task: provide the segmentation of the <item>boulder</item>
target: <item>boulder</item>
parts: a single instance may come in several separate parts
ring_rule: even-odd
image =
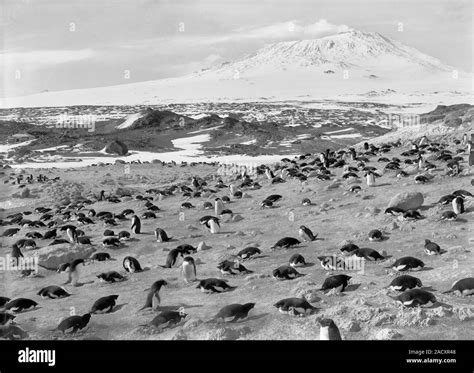
[[[63,263],[70,262],[77,259],[85,259],[90,257],[96,250],[92,246],[82,245],[72,245],[67,244],[63,245],[57,245],[49,246],[36,250],[34,254],[38,256],[38,263],[41,267],[52,270],[56,270],[59,265]]]
[[[111,142],[105,147],[105,152],[111,154],[115,154],[120,155],[122,156],[127,154],[128,152],[128,147],[122,142],[118,140],[115,140]]]
[[[399,193],[394,196],[390,201],[387,207],[396,207],[400,208],[404,210],[415,209],[421,207],[424,201],[423,195],[419,192],[402,192],[404,193]]]

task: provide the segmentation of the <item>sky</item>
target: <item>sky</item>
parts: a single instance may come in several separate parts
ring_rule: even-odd
[[[281,0],[0,0],[0,97],[11,97],[50,91],[115,85],[180,76],[227,61],[237,59],[253,53],[266,44],[280,41],[317,38],[352,28],[377,32],[402,42],[461,70],[473,72],[473,2],[462,0]]]

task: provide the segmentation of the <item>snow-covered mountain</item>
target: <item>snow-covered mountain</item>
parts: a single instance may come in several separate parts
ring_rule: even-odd
[[[93,105],[158,104],[163,103],[243,100],[247,101],[301,99],[352,99],[356,96],[363,99],[365,93],[372,100],[376,100],[378,96],[385,97],[389,91],[392,100],[395,96],[403,100],[432,100],[437,103],[459,102],[461,94],[472,95],[472,73],[466,73],[444,64],[439,60],[401,43],[376,33],[352,30],[317,39],[282,42],[267,45],[253,55],[181,77],[99,88],[43,93],[29,96],[3,99],[0,105],[6,107]]]

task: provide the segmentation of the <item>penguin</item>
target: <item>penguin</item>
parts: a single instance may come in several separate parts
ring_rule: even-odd
[[[97,252],[99,253],[94,253],[90,258],[91,261],[104,261],[111,260],[111,257],[109,253],[101,252]]]
[[[220,310],[214,317],[211,321],[218,322],[218,321],[229,322],[236,322],[243,319],[247,318],[250,311],[255,307],[256,303],[246,303],[244,304],[231,304],[220,309]]]
[[[261,209],[262,208],[271,207],[269,208],[273,207],[273,202],[267,200],[263,200],[265,201],[262,201],[260,207],[261,205]]]
[[[305,276],[305,275],[298,272],[291,266],[289,265],[283,265],[272,271],[272,277],[279,280],[291,280],[300,277]]]
[[[424,265],[422,261],[418,259],[413,257],[407,256],[408,257],[403,257],[398,259],[392,264],[391,268],[398,272],[406,271],[410,270],[417,271],[423,269]]]
[[[57,237],[57,229],[53,229],[48,231],[43,235],[43,239],[53,239]]]
[[[70,295],[64,288],[57,286],[53,285],[41,289],[37,294],[43,298],[47,298],[54,299],[69,297]]]
[[[70,264],[68,261],[67,263],[63,263],[59,265],[58,264],[57,273],[61,273],[66,272],[70,265]]]
[[[11,300],[5,304],[4,309],[6,311],[10,311],[10,310],[14,313],[18,313],[33,309],[38,306],[38,303],[30,299],[26,298],[18,298]]]
[[[366,178],[366,182],[369,187],[371,187],[375,185],[375,175],[374,173],[369,171],[365,174]]]
[[[274,203],[282,199],[283,197],[281,195],[275,194],[273,195],[271,195],[265,198],[265,201],[269,201],[273,203]]]
[[[24,257],[23,253],[22,253],[20,248],[15,244],[13,244],[12,247],[11,258],[15,259],[15,262],[18,263],[20,259]]]
[[[182,271],[185,283],[189,283],[195,281],[196,281],[196,267],[195,262],[193,258],[189,256],[185,257],[184,258],[182,264]]]
[[[125,277],[119,274],[118,272],[114,271],[110,271],[108,272],[99,274],[97,277],[101,282],[112,283],[121,281],[125,280]]]
[[[452,201],[452,205],[454,213],[458,215],[463,213],[465,212],[464,203],[464,199],[460,196],[456,196]]]
[[[220,198],[216,198],[214,204],[215,216],[217,216],[221,215],[224,208],[224,206],[222,200]]]
[[[440,246],[439,245],[435,243],[430,241],[429,239],[425,239],[425,241],[424,250],[427,255],[439,255],[441,252]]]
[[[91,315],[92,314],[88,313],[81,316],[76,315],[68,317],[61,321],[57,328],[53,331],[59,330],[64,334],[69,330],[71,330],[71,334],[73,334],[80,330],[84,329],[90,321]]]
[[[80,274],[79,271],[79,264],[84,264],[85,263],[83,259],[77,259],[69,263],[68,270],[68,279],[66,283],[64,283],[64,285],[70,283],[74,286],[77,286],[78,284]]]
[[[375,250],[374,249],[366,248],[360,248],[362,249],[353,250],[352,255],[372,261],[383,260],[385,259],[382,255]]]
[[[312,204],[311,200],[308,198],[304,198],[301,203],[304,206],[311,206]]]
[[[414,210],[408,210],[403,213],[403,219],[406,220],[418,220],[423,218],[423,217],[418,211]]]
[[[217,267],[221,272],[221,273],[226,275],[245,274],[249,274],[253,272],[249,270],[241,264],[238,260],[234,261],[230,261],[226,260],[222,262],[220,262],[217,266]],[[239,273],[234,273],[237,272]]]
[[[320,340],[342,340],[340,333],[338,328],[332,319],[323,319],[319,321],[319,322],[321,326],[320,331]]]
[[[11,299],[7,297],[0,296],[0,307],[4,307]]]
[[[403,291],[423,286],[421,280],[415,277],[408,275],[400,275],[402,276],[398,276],[394,279],[392,281],[389,286],[389,289],[393,291]]]
[[[166,268],[173,268],[173,267],[176,263],[179,256],[183,257],[183,254],[181,250],[177,248],[169,251],[167,257],[166,262],[164,266],[161,267]]]
[[[11,237],[15,235],[21,229],[19,228],[9,228],[3,232],[2,237]]]
[[[155,235],[157,242],[167,242],[171,240],[171,237],[168,237],[167,233],[162,229],[161,228],[157,228],[155,231]]]
[[[318,309],[311,305],[306,299],[302,298],[287,298],[277,302],[273,306],[278,309],[280,313],[284,313],[288,314],[291,308],[296,315],[308,315],[313,313]]]
[[[106,199],[105,196],[105,191],[103,190],[101,190],[99,194],[98,201],[102,201]]]
[[[451,211],[445,211],[441,216],[440,220],[453,221],[455,221],[457,218],[457,214],[455,212]]]
[[[397,216],[402,214],[406,211],[402,209],[397,207],[390,207],[385,210],[384,214],[388,215]]]
[[[207,201],[206,200],[203,204],[203,209],[208,210],[208,209],[212,209],[213,208],[213,204],[211,202]]]
[[[118,240],[121,241],[127,241],[129,240],[131,236],[129,232],[125,231],[120,231],[122,232],[119,232],[118,236]]]
[[[160,330],[174,326],[178,324],[187,317],[183,307],[182,307],[175,311],[163,311],[154,318],[150,323],[150,325]]]
[[[429,306],[433,305],[437,303],[436,297],[431,293],[425,290],[414,288],[416,289],[411,289],[404,292],[400,295],[395,297],[390,297],[401,304],[406,307]]]
[[[287,249],[293,246],[295,246],[301,244],[301,240],[300,242],[298,239],[291,237],[285,237],[277,241],[271,248],[271,250],[273,250],[279,248],[285,248]]]
[[[120,241],[118,238],[114,237],[108,237],[102,240],[102,245],[105,247],[111,248],[114,247],[119,247],[120,245]]]
[[[262,251],[256,247],[248,247],[243,249],[237,253],[237,256],[244,260],[253,257],[262,253]]]
[[[353,252],[360,249],[359,246],[356,245],[351,243],[347,243],[340,248],[341,253],[346,256],[354,254],[353,253]]]
[[[16,316],[10,313],[4,312],[0,312],[0,325],[6,325],[10,320],[13,324],[14,321],[13,321],[16,317]]]
[[[108,313],[112,311],[116,304],[116,301],[119,296],[120,295],[111,295],[109,296],[101,297],[94,303],[89,312],[90,314],[101,313]]]
[[[145,219],[155,219],[157,216],[153,212],[149,211],[142,213],[142,218]]]
[[[154,282],[148,292],[148,293],[145,304],[139,311],[140,311],[146,308],[151,308],[155,311],[159,306],[161,302],[161,301],[159,293],[162,287],[168,285],[168,283],[164,280],[159,280],[155,282]]]
[[[134,273],[142,272],[143,270],[139,262],[136,258],[129,256],[128,256],[123,259],[123,267],[127,272]]]
[[[74,228],[70,227],[68,227],[66,231],[66,233],[70,242],[72,243],[76,243],[77,241],[77,235],[75,227]]]
[[[26,233],[25,237],[35,239],[43,239],[43,235],[41,233],[37,232],[30,232]]]
[[[193,254],[197,252],[197,248],[196,248],[191,245],[187,244],[184,244],[177,246],[177,248],[175,248],[181,252],[183,256],[186,255]]]
[[[348,285],[349,282],[351,278],[351,276],[340,274],[341,275],[337,275],[331,276],[326,278],[320,290],[325,291],[323,292],[329,291],[333,289],[335,289],[337,293],[340,293],[344,291]]]
[[[201,290],[201,291],[205,293],[209,292],[214,293],[219,293],[232,290],[236,288],[227,284],[227,280],[218,279],[214,278],[209,278],[207,279],[201,280],[196,288]]]
[[[137,215],[133,215],[132,219],[131,230],[134,234],[140,234],[141,228],[141,223],[139,218]]]
[[[373,229],[375,230],[371,230],[368,234],[368,237],[370,241],[380,241],[383,239],[383,235],[381,231],[377,229]]]
[[[317,233],[315,236],[313,233],[310,229],[303,225],[301,225],[298,232],[299,233],[299,237],[305,241],[315,241],[317,237]]]
[[[219,223],[215,220],[211,219],[210,221],[209,219],[209,227],[210,233],[215,234],[219,233],[220,229],[220,227]]]
[[[474,277],[469,277],[467,278],[461,279],[454,282],[450,290],[443,292],[443,294],[447,294],[454,293],[457,295],[466,296],[473,295],[474,293]]]
[[[301,254],[296,253],[291,256],[289,260],[289,265],[293,267],[301,266],[305,266],[307,264],[304,258]]]

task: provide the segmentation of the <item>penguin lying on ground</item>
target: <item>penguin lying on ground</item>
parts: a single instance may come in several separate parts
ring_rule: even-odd
[[[247,303],[245,304],[233,304],[223,307],[215,316],[210,322],[215,322],[219,321],[228,322],[235,322],[239,320],[244,319],[248,317],[248,313],[255,307],[255,303]]]

